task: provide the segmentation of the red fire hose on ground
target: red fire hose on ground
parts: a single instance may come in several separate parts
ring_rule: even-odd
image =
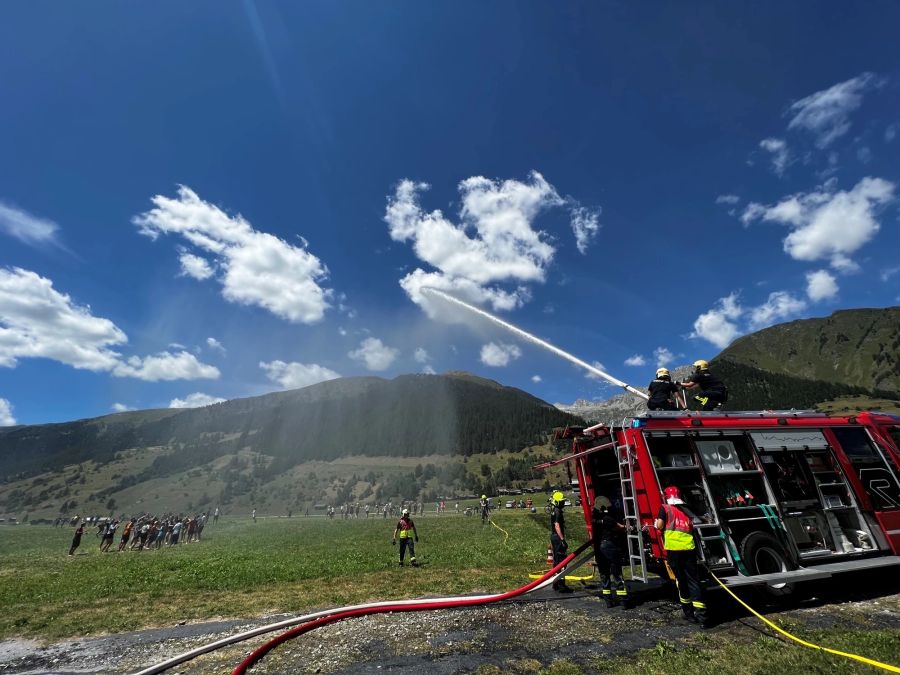
[[[573,569],[579,567],[591,556],[591,552],[571,563],[592,545],[589,540],[541,577],[517,589],[502,593],[473,596],[461,596],[427,599],[420,599],[379,602],[326,610],[252,629],[196,648],[139,671],[136,675],[155,675],[207,653],[271,632],[292,626],[297,626],[260,647],[247,657],[233,672],[243,673],[278,644],[326,624],[352,617],[378,613],[442,609],[482,605],[503,601],[537,590],[550,584],[555,578],[564,573],[563,568],[571,564]]]

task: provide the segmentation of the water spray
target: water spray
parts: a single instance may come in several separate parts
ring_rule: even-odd
[[[422,292],[431,293],[481,316],[523,338],[528,341],[549,351],[627,391],[648,401],[649,395],[612,376],[602,370],[547,342],[479,308],[435,288],[425,287]]]

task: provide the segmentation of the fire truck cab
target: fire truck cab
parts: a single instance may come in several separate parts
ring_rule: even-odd
[[[591,528],[591,511],[597,497],[609,498],[613,514],[627,524],[627,554],[632,580],[646,582],[652,572],[665,578],[663,538],[653,525],[663,501],[662,490],[677,485],[689,510],[694,514],[698,555],[707,568],[729,585],[766,584],[773,589],[789,587],[795,581],[826,578],[837,572],[900,565],[900,416],[866,412],[842,417],[799,411],[704,412],[652,412],[623,421],[622,426],[571,427],[555,432],[559,442],[571,442],[571,454],[564,459],[575,463],[586,523]]]

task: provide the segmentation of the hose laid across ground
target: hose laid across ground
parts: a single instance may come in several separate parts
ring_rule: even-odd
[[[260,660],[270,651],[282,643],[325,625],[345,619],[387,612],[402,612],[447,609],[489,604],[510,599],[537,589],[558,576],[566,565],[593,544],[589,540],[539,579],[513,590],[489,596],[464,597],[426,600],[413,604],[407,601],[378,606],[349,609],[303,623],[265,643],[249,654],[233,671],[231,675],[246,675],[248,669]],[[575,565],[583,564],[592,553]]]
[[[175,666],[221,648],[281,629],[308,623],[323,618],[329,617],[337,613],[373,608],[382,611],[414,611],[396,609],[396,607],[411,607],[423,609],[429,608],[419,606],[430,603],[466,600],[472,605],[485,604],[512,597],[507,592],[473,596],[455,596],[440,598],[376,602],[328,609],[298,617],[294,617],[256,628],[203,645],[141,670],[133,675],[157,675]],[[551,584],[561,572],[562,568],[571,563],[574,558],[590,546],[590,540],[539,579],[509,593],[523,594],[532,592]],[[574,569],[583,564],[593,553],[589,553],[574,563]]]

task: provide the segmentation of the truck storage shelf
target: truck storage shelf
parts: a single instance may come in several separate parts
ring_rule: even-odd
[[[743,510],[754,509],[760,508],[760,506],[768,506],[768,504],[763,505],[754,505],[734,507],[724,507],[719,509],[720,512],[730,512]]]
[[[690,469],[695,470],[699,468],[697,465],[691,465],[687,466],[667,467],[657,467],[656,470],[658,472],[669,471]]]
[[[748,470],[741,470],[719,471],[708,471],[708,477],[713,478],[719,476],[724,476],[755,475],[760,475],[761,471],[757,469],[752,469]]]
[[[847,561],[814,565],[797,570],[754,576],[737,576],[722,578],[723,583],[731,587],[749,585],[776,584],[788,582],[830,578],[833,574],[895,566],[900,566],[900,556],[883,556],[862,558]]]

